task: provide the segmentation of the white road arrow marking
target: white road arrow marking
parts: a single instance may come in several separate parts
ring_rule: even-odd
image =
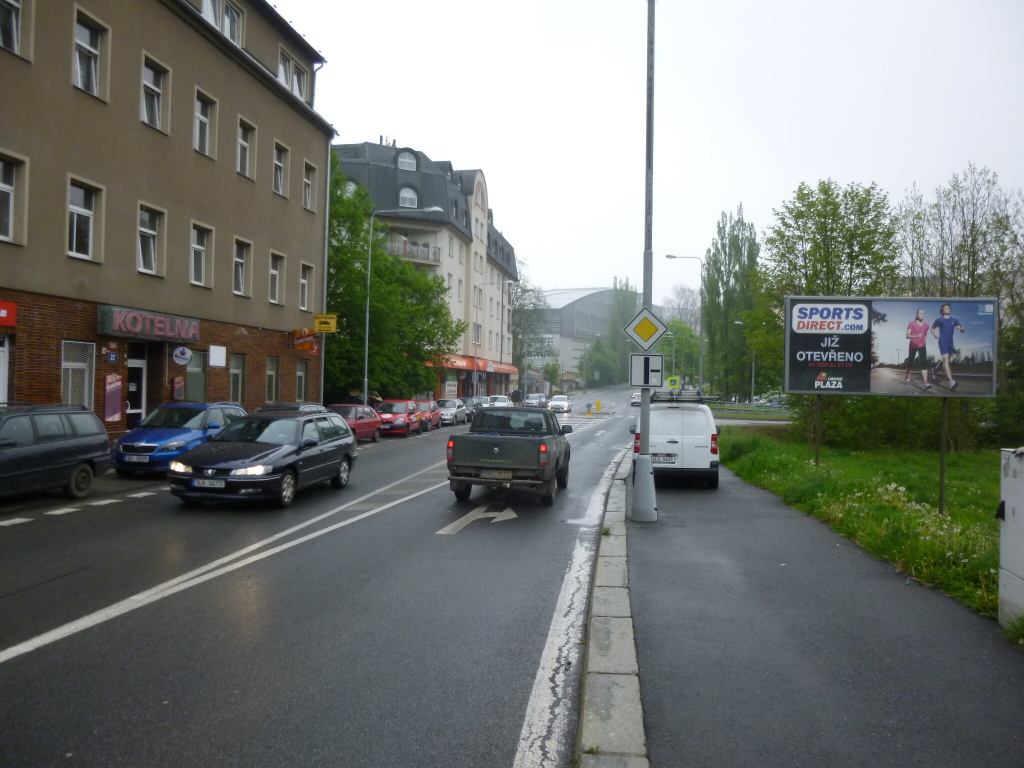
[[[454,534],[473,521],[488,517],[493,518],[492,523],[516,518],[517,516],[511,508],[506,508],[500,512],[489,512],[485,511],[491,506],[489,504],[485,504],[478,507],[450,525],[437,532],[437,534]]]

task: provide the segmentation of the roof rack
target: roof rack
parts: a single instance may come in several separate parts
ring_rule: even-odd
[[[693,389],[671,388],[664,387],[655,389],[651,392],[651,402],[689,402],[704,403],[704,397],[701,389]]]

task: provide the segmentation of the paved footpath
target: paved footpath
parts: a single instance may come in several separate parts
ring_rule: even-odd
[[[1024,765],[1024,652],[1004,639],[995,620],[982,617],[941,593],[921,585],[829,530],[826,525],[783,504],[778,497],[747,485],[723,469],[720,489],[711,491],[698,484],[657,487],[658,523],[638,523],[628,520],[628,454],[609,495],[593,591],[577,747],[583,768],[869,767],[998,768]]]

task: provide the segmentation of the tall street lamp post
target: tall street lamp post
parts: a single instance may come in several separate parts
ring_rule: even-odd
[[[376,210],[371,213],[369,224],[369,228],[367,262],[365,320],[364,337],[364,370],[362,400],[364,405],[368,405],[368,361],[370,314],[370,297],[372,254],[372,246],[374,238],[374,218],[379,215],[391,215],[406,214],[414,212],[423,213],[443,212],[444,209],[437,206],[433,206],[425,209],[404,208],[384,210]]]
[[[701,297],[699,334],[698,338],[699,344],[699,369],[698,373],[699,381],[699,388],[702,392],[704,386],[703,365],[704,339],[703,327],[704,303],[704,263],[702,258],[697,256],[684,256],[670,255],[666,254],[665,259],[696,259],[701,265],[700,299]]]

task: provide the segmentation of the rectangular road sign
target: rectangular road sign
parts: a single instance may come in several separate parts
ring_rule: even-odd
[[[663,368],[664,356],[660,354],[647,355],[643,354],[630,354],[630,373],[629,384],[634,387],[653,388],[659,388],[663,386]]]
[[[314,314],[314,331],[320,333],[332,333],[337,331],[337,314]]]

